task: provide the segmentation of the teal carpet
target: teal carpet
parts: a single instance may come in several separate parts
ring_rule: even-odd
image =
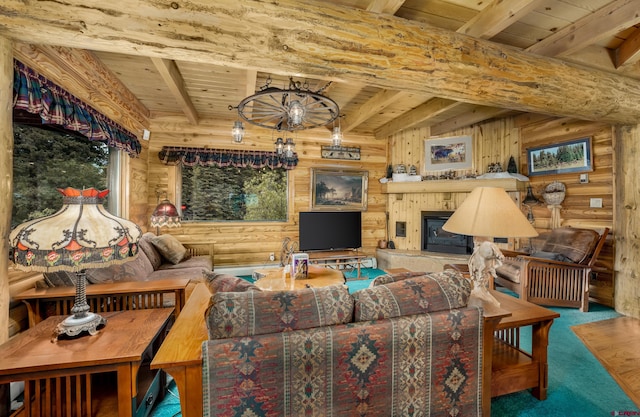
[[[550,308],[561,315],[553,324],[550,331],[548,353],[549,384],[548,395],[546,401],[540,401],[533,397],[528,390],[498,397],[492,400],[492,417],[529,417],[538,416],[561,417],[599,417],[617,415],[640,415],[640,411],[597,360],[571,330],[571,326],[621,316],[612,309],[591,302],[589,313],[583,313],[576,309],[560,308]],[[164,400],[157,404],[151,415],[155,417],[176,417],[181,415],[175,383],[171,382]],[[346,271],[347,285],[351,292],[366,288],[373,278],[384,273],[381,269],[362,269],[361,275],[367,279],[356,280],[354,271]],[[531,326],[521,330],[521,346],[530,352],[531,340]]]

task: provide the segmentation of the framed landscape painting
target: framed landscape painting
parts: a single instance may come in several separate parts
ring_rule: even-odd
[[[343,210],[366,211],[367,205],[368,171],[352,170],[320,169],[312,168],[311,183],[311,193],[312,197],[311,210]]]
[[[425,140],[425,170],[430,171],[468,169],[472,168],[472,158],[473,154],[472,145],[472,136],[458,136],[436,139],[431,139]]]
[[[584,137],[578,139],[531,148],[527,148],[527,155],[529,176],[547,175],[576,172],[584,172],[593,171],[591,141],[591,137]]]

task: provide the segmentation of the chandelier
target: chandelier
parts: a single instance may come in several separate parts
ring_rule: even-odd
[[[329,83],[317,91],[312,91],[306,83],[295,81],[290,76],[288,88],[279,88],[270,86],[272,81],[269,77],[260,91],[243,99],[236,108],[240,117],[249,123],[265,128],[281,131],[294,131],[314,128],[326,125],[333,122],[339,115],[339,108],[336,102],[321,93],[332,83]],[[229,105],[229,110],[235,108]]]

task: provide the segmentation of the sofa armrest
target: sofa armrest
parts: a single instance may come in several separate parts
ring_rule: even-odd
[[[151,368],[170,368],[176,366],[183,366],[197,364],[198,368],[201,363],[201,346],[203,341],[209,339],[205,321],[205,312],[209,304],[211,294],[206,284],[200,283],[195,287],[171,329],[151,363]]]

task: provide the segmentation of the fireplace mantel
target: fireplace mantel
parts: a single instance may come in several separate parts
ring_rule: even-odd
[[[526,190],[527,181],[520,181],[514,178],[501,178],[497,179],[476,179],[454,180],[431,180],[416,182],[390,182],[382,184],[382,194],[428,193],[441,192],[448,193],[461,193],[470,192],[477,187],[483,186],[504,188],[507,192],[522,191]]]

